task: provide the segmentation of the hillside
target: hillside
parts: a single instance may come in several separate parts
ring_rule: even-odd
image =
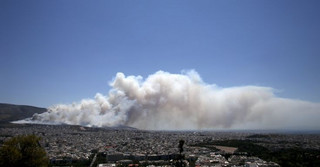
[[[45,108],[41,108],[32,106],[22,105],[17,105],[0,103],[0,124],[7,124],[13,121],[24,119],[32,116],[33,114],[38,113],[42,113],[48,110]]]

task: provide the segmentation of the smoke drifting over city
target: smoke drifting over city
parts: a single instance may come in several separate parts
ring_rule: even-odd
[[[112,88],[106,96],[99,93],[92,99],[85,99],[80,102],[71,104],[61,104],[50,107],[47,112],[40,114],[36,114],[31,118],[25,120],[17,121],[19,123],[35,123],[66,124],[103,127],[106,126],[129,126],[141,129],[158,130],[180,130],[203,129],[318,129],[320,126],[320,104],[305,101],[289,99],[277,97],[274,93],[272,88],[256,86],[247,86],[224,88],[205,83],[196,71],[192,70],[181,74],[172,74],[167,72],[159,71],[151,75],[144,79],[140,76],[126,76],[122,73],[117,73],[116,78],[109,84]]]

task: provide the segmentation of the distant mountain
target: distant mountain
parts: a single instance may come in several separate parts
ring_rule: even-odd
[[[41,108],[32,106],[22,105],[16,105],[10,104],[0,103],[0,124],[7,124],[13,121],[24,119],[33,116],[33,114],[38,113],[42,113],[47,111],[47,109],[45,108]]]
[[[10,104],[0,103],[0,127],[25,126],[25,125],[15,124],[11,124],[10,122],[32,117],[35,113],[39,113],[39,114],[47,111],[47,109],[45,108],[41,108],[32,106],[24,105],[18,105]],[[115,130],[139,130],[137,129],[132,127],[121,125],[113,127],[102,127],[102,129]],[[73,126],[78,127],[79,125],[67,125],[60,124],[62,125],[57,125],[57,126]],[[94,127],[88,128],[90,127],[84,127],[91,129],[96,129],[94,128],[101,129],[98,127]],[[34,125],[26,125],[28,126],[36,126]],[[50,125],[51,126],[56,126],[56,125]],[[47,125],[46,125],[44,126],[49,126]]]

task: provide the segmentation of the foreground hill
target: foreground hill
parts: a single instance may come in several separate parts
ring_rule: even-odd
[[[33,116],[33,114],[38,113],[42,113],[48,110],[45,108],[41,108],[32,106],[22,105],[16,105],[10,104],[0,103],[0,125],[7,124],[13,121],[24,119]]]

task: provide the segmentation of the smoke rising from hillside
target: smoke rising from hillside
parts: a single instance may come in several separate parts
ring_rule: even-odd
[[[122,73],[117,73],[116,77],[110,84],[112,88],[106,96],[99,93],[92,99],[85,99],[80,102],[71,104],[61,104],[50,107],[48,112],[34,115],[32,118],[17,122],[64,124],[68,124],[100,127],[125,125],[135,127],[141,129],[166,130],[193,129],[229,129],[227,128],[239,129],[318,129],[320,126],[318,119],[320,118],[320,104],[297,100],[276,97],[272,88],[255,86],[247,86],[224,88],[217,87],[216,85],[211,85],[204,83],[196,71],[192,70],[181,74],[173,74],[161,71],[151,75],[144,79],[140,76],[126,76]]]

